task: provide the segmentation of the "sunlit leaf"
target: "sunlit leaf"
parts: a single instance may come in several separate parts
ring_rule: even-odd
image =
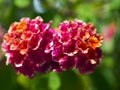
[[[0,0],[0,4],[3,3],[3,0]]]
[[[61,16],[57,14],[57,15],[54,16],[53,22],[52,26],[55,27],[57,27],[62,20],[62,17]]]
[[[24,8],[30,5],[31,1],[32,0],[14,0],[14,4],[19,8]]]
[[[48,85],[51,90],[56,90],[61,86],[61,82],[59,77],[56,72],[51,72],[48,79]]]
[[[17,78],[17,82],[23,87],[27,89],[28,87],[29,89],[30,81],[29,83],[29,78],[28,78],[21,74],[21,76],[20,74]]]

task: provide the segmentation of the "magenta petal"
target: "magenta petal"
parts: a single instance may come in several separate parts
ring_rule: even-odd
[[[63,51],[66,53],[73,53],[75,50],[75,41],[73,40],[68,41],[64,46],[63,44],[64,48],[63,46]]]
[[[45,64],[41,66],[36,68],[37,71],[41,73],[44,73],[48,72],[52,70],[52,68],[50,64],[51,63],[45,63]]]
[[[34,63],[31,62],[27,60],[25,60],[22,65],[21,67],[15,67],[15,68],[17,72],[18,73],[22,73],[27,76],[31,78],[33,78],[34,74]]]
[[[97,64],[97,60],[91,59],[89,59],[86,55],[82,54],[80,54],[77,59],[76,62],[76,68],[79,68],[77,69],[81,72],[80,73],[84,74],[85,73],[89,73],[93,72],[95,68],[98,63]]]
[[[57,47],[56,46],[52,52],[52,59],[55,61],[60,61],[58,60],[64,57],[64,55],[62,49],[62,47],[60,46]]]
[[[42,40],[43,39],[36,34],[34,34],[28,43],[29,48],[33,49],[37,49],[39,47]]]
[[[102,52],[100,48],[96,48],[95,50],[91,49],[88,50],[87,56],[91,59],[96,59],[98,62],[102,57]]]
[[[100,48],[96,48],[97,58],[97,59],[101,59],[103,55],[102,54],[102,50]]]
[[[44,29],[45,32],[48,28],[49,30],[50,24],[51,23],[42,23],[40,26],[40,30],[42,33]]]
[[[11,52],[13,53],[9,60],[9,62],[16,64],[20,64],[22,61],[23,59],[24,61],[24,55],[22,55],[18,52],[14,51],[15,52]]]
[[[67,70],[73,68],[75,65],[75,57],[72,57],[68,56],[70,57],[65,57],[63,58],[59,61],[60,65],[63,70]]]
[[[38,25],[34,24],[36,25],[33,24],[30,24],[29,26],[29,30],[33,31],[31,32],[37,33],[39,29]]]
[[[62,30],[63,31],[67,31],[68,29],[68,24],[66,23],[61,23],[59,27],[61,31]]]
[[[62,72],[63,71],[58,62],[56,62],[52,61],[51,63],[52,69],[53,71]]]

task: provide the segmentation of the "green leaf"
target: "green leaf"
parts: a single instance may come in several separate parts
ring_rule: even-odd
[[[112,40],[105,42],[104,43],[102,47],[104,52],[107,53],[112,53],[112,52],[114,48],[114,40],[112,38]]]
[[[119,9],[120,7],[120,0],[112,0],[110,4],[112,5],[110,5],[112,9]]]
[[[29,6],[31,2],[31,0],[14,0],[14,4],[19,8],[25,8]]]
[[[108,68],[113,68],[115,64],[114,60],[115,59],[110,57],[112,56],[106,56],[102,59],[104,60],[102,61],[104,65]]]
[[[61,85],[60,79],[56,72],[51,72],[48,79],[48,85],[51,90],[57,90]]]
[[[29,78],[28,78],[25,76],[21,74],[17,77],[17,82],[23,87],[27,89],[29,88],[30,82]]]
[[[53,19],[53,22],[52,27],[54,27],[54,28],[58,26],[62,20],[62,17],[60,15],[56,14]]]
[[[72,70],[68,71],[67,71],[60,73],[61,82],[61,86],[59,90],[89,90],[88,87],[89,83],[89,79],[85,76],[80,75],[80,73],[78,74]],[[89,88],[91,88],[90,85]]]
[[[4,3],[3,2],[3,0],[0,0],[0,4]]]

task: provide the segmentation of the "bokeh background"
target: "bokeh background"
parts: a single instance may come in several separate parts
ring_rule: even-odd
[[[44,20],[44,22],[49,22],[47,21],[53,20],[53,22],[52,27],[56,27],[60,24],[59,23],[67,19],[70,20],[77,19],[75,18],[82,20],[86,22],[90,22],[94,23],[97,29],[97,32],[102,33],[104,36],[104,41],[102,47],[101,47],[103,51],[103,58],[101,63],[92,74],[81,75],[78,71],[74,69],[69,71],[67,71],[60,73],[52,72],[44,75],[38,74],[37,74],[35,78],[31,79],[28,78],[20,74],[21,75],[16,75],[15,71],[11,65],[6,66],[5,62],[6,60],[6,56],[5,58],[4,53],[0,48],[0,90],[120,90],[120,0],[0,0],[0,45],[1,45],[4,33],[7,32],[8,29],[11,23],[15,21],[19,21],[21,17],[30,17],[31,19],[36,17],[37,16],[41,16]]]

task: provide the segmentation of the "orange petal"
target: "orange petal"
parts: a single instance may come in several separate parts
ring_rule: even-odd
[[[22,41],[19,45],[19,49],[21,54],[24,55],[27,51],[27,41]]]
[[[19,30],[22,31],[20,30],[25,31],[27,28],[27,23],[23,21],[21,21],[16,28],[16,30]]]
[[[89,46],[93,48],[94,49],[97,47],[101,46],[101,42],[97,37],[93,36],[91,36],[88,40],[88,42]]]
[[[54,28],[55,32],[60,33],[62,31],[58,28]]]
[[[20,54],[24,55],[25,53],[26,55],[27,49],[22,49],[21,51],[20,49]]]
[[[10,34],[5,34],[4,37],[4,41],[3,39],[4,43],[6,43],[10,44],[11,43],[13,38],[12,37]]]
[[[16,39],[12,40],[10,47],[10,50],[16,50],[17,49],[20,42],[20,39]]]
[[[32,35],[32,33],[30,32],[25,32],[21,35],[21,39],[26,40],[30,40],[30,39]]]

